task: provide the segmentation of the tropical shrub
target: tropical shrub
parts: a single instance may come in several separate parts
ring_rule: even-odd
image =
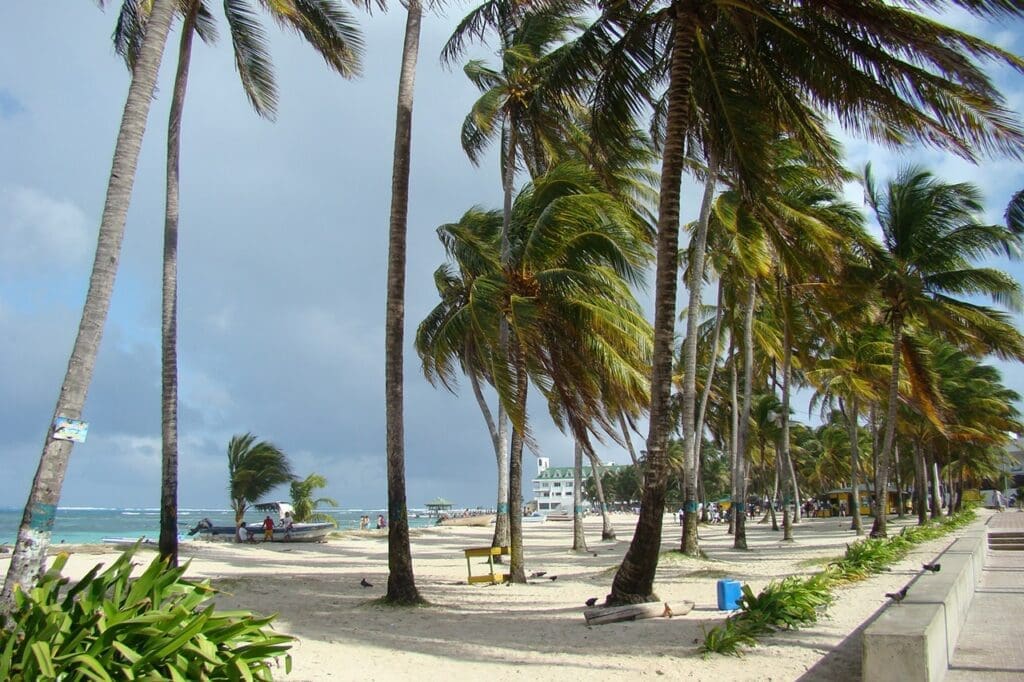
[[[969,507],[963,511],[926,526],[905,527],[900,534],[889,538],[866,538],[848,545],[844,558],[828,565],[826,570],[808,578],[792,576],[771,583],[755,597],[749,585],[743,585],[739,613],[731,616],[721,625],[705,631],[705,639],[699,650],[706,656],[712,653],[742,655],[742,647],[754,646],[758,638],[780,629],[794,629],[816,621],[818,613],[832,602],[830,590],[837,583],[861,580],[884,570],[904,557],[913,546],[939,537],[971,523],[976,517],[973,508]]]
[[[740,655],[742,646],[751,646],[758,638],[779,629],[795,629],[817,621],[818,612],[831,604],[830,581],[826,574],[818,574],[807,578],[792,576],[771,583],[755,596],[749,585],[743,585],[739,613],[728,618],[723,625],[705,632],[705,640],[701,648],[702,654],[717,653]]]
[[[68,588],[69,579],[60,575],[69,555],[61,553],[35,587],[28,591],[16,590],[14,608],[5,616],[0,616],[0,679],[12,681],[59,680],[272,680],[271,663],[283,656],[285,671],[291,671],[291,657],[286,653],[293,638],[273,632],[268,626],[274,617],[257,617],[247,611],[215,612],[211,599],[216,592],[207,581],[195,583],[181,579],[188,566],[172,567],[157,557],[138,578],[131,578],[135,548],[125,552],[101,574],[102,563],[92,568],[80,582]]]

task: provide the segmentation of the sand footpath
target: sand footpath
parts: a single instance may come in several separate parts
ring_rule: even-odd
[[[387,577],[387,541],[379,532],[351,533],[322,544],[241,545],[201,542],[182,544],[181,557],[192,561],[188,576],[211,579],[219,590],[218,607],[279,614],[275,627],[299,638],[293,649],[293,671],[282,680],[498,680],[553,679],[616,680],[649,677],[703,680],[859,680],[860,674],[859,628],[886,602],[885,593],[898,589],[954,539],[956,534],[922,545],[889,572],[835,592],[836,600],[819,623],[799,631],[778,633],[741,657],[702,656],[696,652],[704,630],[721,622],[727,614],[716,609],[716,581],[728,577],[750,584],[755,593],[775,577],[816,573],[855,540],[847,519],[808,519],[795,526],[795,542],[787,543],[766,524],[748,523],[748,552],[735,551],[725,525],[703,525],[700,530],[704,560],[664,554],[657,573],[656,593],[672,606],[688,599],[697,606],[686,616],[587,627],[581,612],[588,597],[604,598],[633,531],[636,516],[615,515],[616,541],[600,541],[601,518],[586,519],[589,552],[571,552],[572,523],[528,524],[523,528],[527,574],[543,571],[545,575],[524,585],[468,585],[463,548],[490,544],[490,528],[440,527],[413,531],[412,548],[417,587],[430,606],[407,609],[384,607],[372,602],[384,593]],[[115,554],[73,551],[65,574],[81,575],[97,562],[110,562]],[[680,529],[667,514],[662,545],[665,552],[679,548]],[[486,571],[485,560],[474,559],[474,574]],[[893,520],[889,532],[896,533],[904,522]],[[5,572],[9,556],[0,556],[0,572]],[[361,587],[362,578],[374,587]]]

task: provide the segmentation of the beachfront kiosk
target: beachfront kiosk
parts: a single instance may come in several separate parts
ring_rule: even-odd
[[[439,497],[434,500],[425,504],[425,506],[428,511],[428,516],[435,517],[439,517],[443,514],[451,511],[453,507],[453,503],[443,498]]]
[[[824,501],[825,505],[818,510],[815,515],[824,517],[835,516],[839,515],[840,505],[846,510],[848,516],[852,507],[852,487],[831,489],[819,497],[819,501]],[[873,515],[872,499],[874,494],[874,487],[863,483],[858,486],[858,491],[861,508],[861,515]],[[899,509],[900,496],[896,487],[891,484],[888,488],[888,514],[896,513]],[[905,492],[903,496],[905,508],[911,498],[909,492]]]

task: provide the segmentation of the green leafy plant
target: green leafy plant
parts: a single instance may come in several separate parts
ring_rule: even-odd
[[[779,629],[795,629],[816,621],[819,613],[832,602],[831,588],[838,583],[861,580],[880,572],[901,559],[916,545],[939,537],[971,523],[975,518],[974,510],[970,508],[928,526],[906,527],[899,535],[889,538],[866,538],[848,545],[844,558],[830,563],[824,571],[807,578],[792,576],[771,583],[755,596],[749,585],[743,585],[739,604],[740,612],[727,618],[723,624],[705,631],[705,639],[699,650],[706,656],[712,653],[742,656],[742,648],[756,645],[757,639]]]
[[[294,638],[273,632],[268,626],[274,617],[257,617],[247,611],[215,612],[211,600],[215,592],[208,581],[194,583],[181,579],[188,566],[171,567],[157,557],[138,578],[131,578],[135,548],[125,552],[104,572],[99,564],[73,587],[61,574],[69,555],[59,554],[51,567],[30,591],[16,590],[14,607],[8,615],[0,617],[0,679],[18,682],[25,680],[176,680],[272,680],[272,662],[283,656],[286,673],[291,669],[291,657],[287,652]]]
[[[727,619],[722,625],[705,631],[705,638],[700,650],[705,657],[711,653],[717,653],[727,655],[742,656],[742,647],[753,647],[757,641],[755,636],[748,624],[741,624],[731,619]]]

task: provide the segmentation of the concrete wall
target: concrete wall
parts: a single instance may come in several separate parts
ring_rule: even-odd
[[[924,571],[909,583],[907,595],[902,602],[889,604],[863,632],[862,679],[866,682],[938,682],[944,678],[976,587],[981,578],[986,548],[986,531],[982,522],[976,522],[962,536],[953,542],[933,561],[941,565],[941,570],[935,573]]]

